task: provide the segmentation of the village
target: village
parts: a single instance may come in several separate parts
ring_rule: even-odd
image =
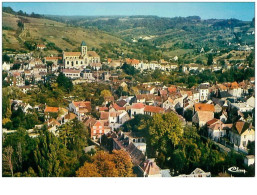
[[[100,57],[95,51],[88,51],[86,42],[82,40],[80,52],[63,52],[61,56],[50,56],[41,58],[33,57],[33,53],[23,54],[7,54],[15,59],[14,63],[3,62],[3,71],[7,72],[5,79],[9,86],[18,87],[21,92],[25,94],[38,90],[38,83],[51,82],[51,77],[56,77],[61,73],[72,81],[73,86],[85,83],[103,83],[111,86],[111,91],[105,90],[103,103],[93,108],[90,101],[83,99],[77,101],[75,96],[65,97],[65,101],[69,101],[67,107],[54,107],[46,104],[36,105],[31,105],[18,99],[12,99],[10,103],[15,111],[20,106],[25,115],[35,110],[44,116],[44,124],[37,124],[33,129],[27,129],[31,138],[39,135],[38,131],[43,125],[47,126],[48,131],[58,137],[60,128],[68,122],[78,118],[90,132],[91,145],[84,148],[86,153],[93,150],[123,150],[128,153],[139,177],[171,177],[175,174],[168,169],[163,169],[157,165],[155,159],[147,157],[147,144],[144,136],[124,131],[124,124],[140,115],[148,115],[152,117],[157,114],[172,113],[177,116],[183,127],[194,126],[200,131],[203,138],[208,139],[223,152],[234,151],[243,155],[245,166],[254,165],[254,155],[249,153],[249,145],[255,141],[255,129],[254,125],[255,115],[255,77],[239,82],[211,83],[207,82],[188,88],[184,86],[165,85],[161,82],[136,83],[126,78],[119,80],[119,72],[122,71],[121,67],[124,63],[133,67],[141,72],[148,71],[161,70],[168,73],[180,69],[177,62],[168,62],[164,60],[147,62],[136,59],[108,59],[102,63]],[[233,66],[228,64],[225,68],[220,65],[204,66],[191,63],[182,65],[182,71],[188,74],[192,71],[201,71],[208,69],[212,71],[225,71]],[[196,168],[189,174],[181,174],[176,177],[212,177],[211,172],[206,172],[200,168]],[[131,86],[139,89],[135,95],[126,95],[114,96],[114,91],[120,89],[126,89]],[[3,133],[10,134],[17,130],[4,128]],[[38,44],[36,49],[43,50],[46,46]],[[240,69],[244,65],[239,63],[235,66]],[[107,139],[111,140],[111,144],[103,141]],[[103,69],[103,67],[109,67],[108,71]],[[97,118],[92,112],[97,113]]]

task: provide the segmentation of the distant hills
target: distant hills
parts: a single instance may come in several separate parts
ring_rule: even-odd
[[[214,19],[204,20],[197,16],[171,18],[154,16],[48,16],[39,15],[34,13],[29,15],[21,11],[16,13],[10,8],[3,7],[3,48],[8,50],[13,48],[17,50],[26,49],[24,42],[28,41],[47,44],[48,43],[54,43],[56,47],[53,47],[54,50],[76,50],[82,40],[85,40],[89,46],[99,52],[103,53],[101,57],[125,57],[146,58],[149,56],[153,58],[170,58],[176,56],[174,55],[188,57],[195,55],[203,48],[207,52],[211,50],[234,49],[240,44],[254,45],[254,20],[247,22],[235,19]],[[25,24],[23,29],[17,26],[19,21]]]

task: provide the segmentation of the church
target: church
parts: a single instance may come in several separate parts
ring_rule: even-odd
[[[87,46],[85,42],[86,41],[82,41],[81,46],[81,52],[63,52],[63,65],[65,69],[79,69],[84,68],[89,65],[93,63],[100,63],[100,56],[94,51],[87,51]]]

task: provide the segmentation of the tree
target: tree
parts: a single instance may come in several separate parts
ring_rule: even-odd
[[[5,55],[2,55],[2,58],[3,62],[10,62],[10,58],[7,54],[3,54]]]
[[[133,167],[130,156],[125,151],[119,150],[118,151],[114,150],[112,154],[107,153],[102,151],[97,152],[92,158],[92,162],[85,162],[85,163],[82,167],[81,166],[75,174],[79,177],[130,177],[134,176],[132,167]]]
[[[63,88],[66,92],[70,93],[72,91],[73,87],[72,81],[68,78],[61,72],[60,72],[57,78],[56,82],[58,83],[58,87]]]
[[[13,176],[13,150],[12,146],[6,146],[8,147],[4,148],[3,153],[3,169],[5,170],[9,169],[11,173],[12,178]]]
[[[100,173],[98,173],[98,169],[96,165],[92,163],[85,162],[84,166],[81,167],[81,169],[80,167],[78,171],[76,171],[76,176],[79,177],[101,177]]]
[[[45,62],[47,63],[47,68],[49,72],[52,72],[52,69],[53,63],[54,62],[50,61]],[[49,70],[50,67],[50,71]]]
[[[193,110],[192,109],[188,109],[184,111],[184,116],[187,121],[192,121],[193,114]]]
[[[181,124],[178,117],[175,113],[171,112],[170,113],[164,114],[157,114],[153,116],[152,121],[151,119],[148,123],[149,134],[148,137],[150,148],[148,148],[154,152],[162,152],[166,157],[171,156],[173,150],[179,142],[181,138],[183,130]],[[154,156],[156,155],[148,150],[148,152]]]
[[[118,175],[121,177],[130,177],[134,176],[133,173],[133,168],[132,170],[133,165],[130,157],[125,151],[121,150],[113,150],[113,161],[115,164],[118,171]]]
[[[248,142],[247,149],[249,150],[248,154],[249,152],[249,155],[255,155],[255,141],[251,141],[253,142]]]
[[[105,89],[106,90],[102,90],[101,92],[101,96],[105,98],[112,96],[111,92],[110,91]]]
[[[207,65],[209,65],[209,66],[213,64],[213,55],[211,54],[208,55]]]
[[[133,119],[130,120],[125,122],[122,127],[124,128],[122,129],[126,132],[132,131],[132,132],[137,134],[139,136],[143,136],[143,137],[147,136],[147,122],[152,119],[152,117],[148,115],[138,114],[139,115],[135,115]]]
[[[37,171],[39,176],[44,177],[55,177],[62,176],[62,169],[60,165],[60,161],[61,161],[59,154],[63,152],[65,152],[63,147],[61,147],[61,145],[56,137],[51,133],[47,131],[46,130],[45,134],[40,136],[38,146],[37,144],[36,149],[34,152],[34,158],[37,165]]]

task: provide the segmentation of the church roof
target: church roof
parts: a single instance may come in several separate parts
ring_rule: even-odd
[[[86,45],[85,41],[82,41],[81,46],[86,46]]]

